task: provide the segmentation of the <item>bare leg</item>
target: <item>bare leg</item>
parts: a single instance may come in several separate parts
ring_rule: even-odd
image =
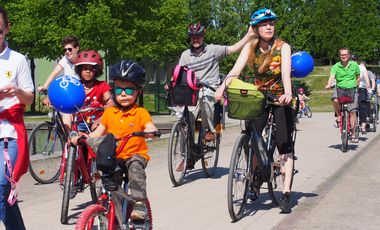
[[[338,103],[338,99],[335,98],[333,101],[333,107],[335,112],[337,116],[337,120],[340,121],[341,117],[340,119],[341,110],[340,112],[341,107],[339,101]]]
[[[283,168],[281,171],[285,172],[284,185],[283,189],[283,193],[289,192],[290,194],[291,190],[291,187],[293,174],[294,168],[294,158],[292,153],[282,154],[282,160],[284,164]]]
[[[351,129],[351,133],[354,134],[355,132],[355,128],[357,124],[357,122],[356,111],[352,112],[350,112],[350,119]],[[357,136],[356,138],[358,138]]]

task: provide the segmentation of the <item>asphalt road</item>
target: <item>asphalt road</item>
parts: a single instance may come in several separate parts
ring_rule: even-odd
[[[218,169],[215,178],[205,178],[199,162],[187,177],[186,183],[179,187],[173,187],[169,178],[167,166],[167,139],[163,139],[150,143],[152,159],[147,168],[148,195],[152,204],[154,229],[286,229],[290,229],[290,225],[298,229],[343,229],[331,222],[327,222],[319,217],[334,219],[338,220],[338,216],[343,212],[346,200],[337,199],[345,188],[356,188],[350,182],[351,175],[360,164],[368,150],[375,151],[380,145],[379,138],[375,138],[379,133],[368,133],[360,138],[360,142],[356,144],[350,144],[350,151],[343,154],[340,150],[340,141],[338,130],[332,126],[333,118],[330,113],[315,113],[312,118],[301,118],[298,127],[299,131],[297,136],[296,149],[297,160],[296,167],[299,172],[295,177],[293,188],[293,212],[287,215],[279,213],[279,209],[272,205],[266,191],[263,191],[258,200],[247,205],[246,217],[236,223],[232,223],[228,213],[227,202],[227,186],[228,168],[232,149],[236,138],[240,131],[238,125],[228,127],[223,134]],[[28,174],[21,179],[19,197],[21,210],[27,229],[38,230],[60,230],[73,229],[78,216],[89,203],[90,195],[88,190],[71,200],[69,213],[70,217],[70,225],[60,225],[60,211],[62,196],[62,191],[57,183],[46,185],[38,185]],[[362,218],[357,213],[364,212],[371,203],[364,198],[363,205],[356,206],[355,218],[359,223],[368,224],[368,215]],[[360,184],[361,191],[376,193],[371,186],[375,185],[379,187],[379,179],[375,176],[377,171],[371,171],[374,181]],[[376,164],[380,158],[375,154],[369,154],[367,161]],[[344,229],[361,229],[356,225],[344,225]],[[343,208],[342,212],[333,212],[339,204]],[[370,210],[380,212],[378,204]],[[360,177],[356,177],[355,183],[361,183]],[[337,190],[340,185],[342,190]],[[4,227],[0,223],[0,229]],[[375,203],[379,204],[378,198]],[[351,196],[357,193],[352,192]],[[375,168],[379,168],[378,163]],[[325,201],[329,201],[328,206]]]

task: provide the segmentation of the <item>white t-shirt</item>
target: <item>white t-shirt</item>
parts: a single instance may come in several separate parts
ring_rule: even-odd
[[[366,88],[366,83],[364,78],[364,74],[367,70],[365,66],[361,64],[359,65],[360,71],[360,79],[359,88]]]
[[[71,63],[67,58],[65,55],[59,62],[58,64],[63,68],[64,74],[64,75],[71,76],[75,77],[76,79],[80,80],[79,76],[76,74],[75,69],[75,64]]]
[[[25,91],[30,92],[34,92],[34,87],[31,75],[30,67],[25,56],[6,47],[4,51],[0,55],[0,88],[12,84],[17,86]],[[0,120],[0,138],[8,137],[17,138],[17,133],[13,126],[6,120]],[[0,112],[20,103],[17,97],[15,96],[11,98],[5,98],[0,101]]]

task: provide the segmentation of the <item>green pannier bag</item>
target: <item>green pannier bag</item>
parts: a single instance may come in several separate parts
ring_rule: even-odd
[[[244,120],[250,120],[258,118],[262,115],[265,104],[265,98],[262,92],[259,91],[257,86],[250,83],[242,82],[244,81],[234,78],[230,84],[227,89],[228,109],[228,117],[230,118]]]

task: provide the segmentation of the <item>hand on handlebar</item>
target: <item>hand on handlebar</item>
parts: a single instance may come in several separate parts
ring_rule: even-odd
[[[215,92],[215,97],[216,101],[220,101],[222,98],[224,93],[224,89],[221,88],[223,87],[219,87]]]

